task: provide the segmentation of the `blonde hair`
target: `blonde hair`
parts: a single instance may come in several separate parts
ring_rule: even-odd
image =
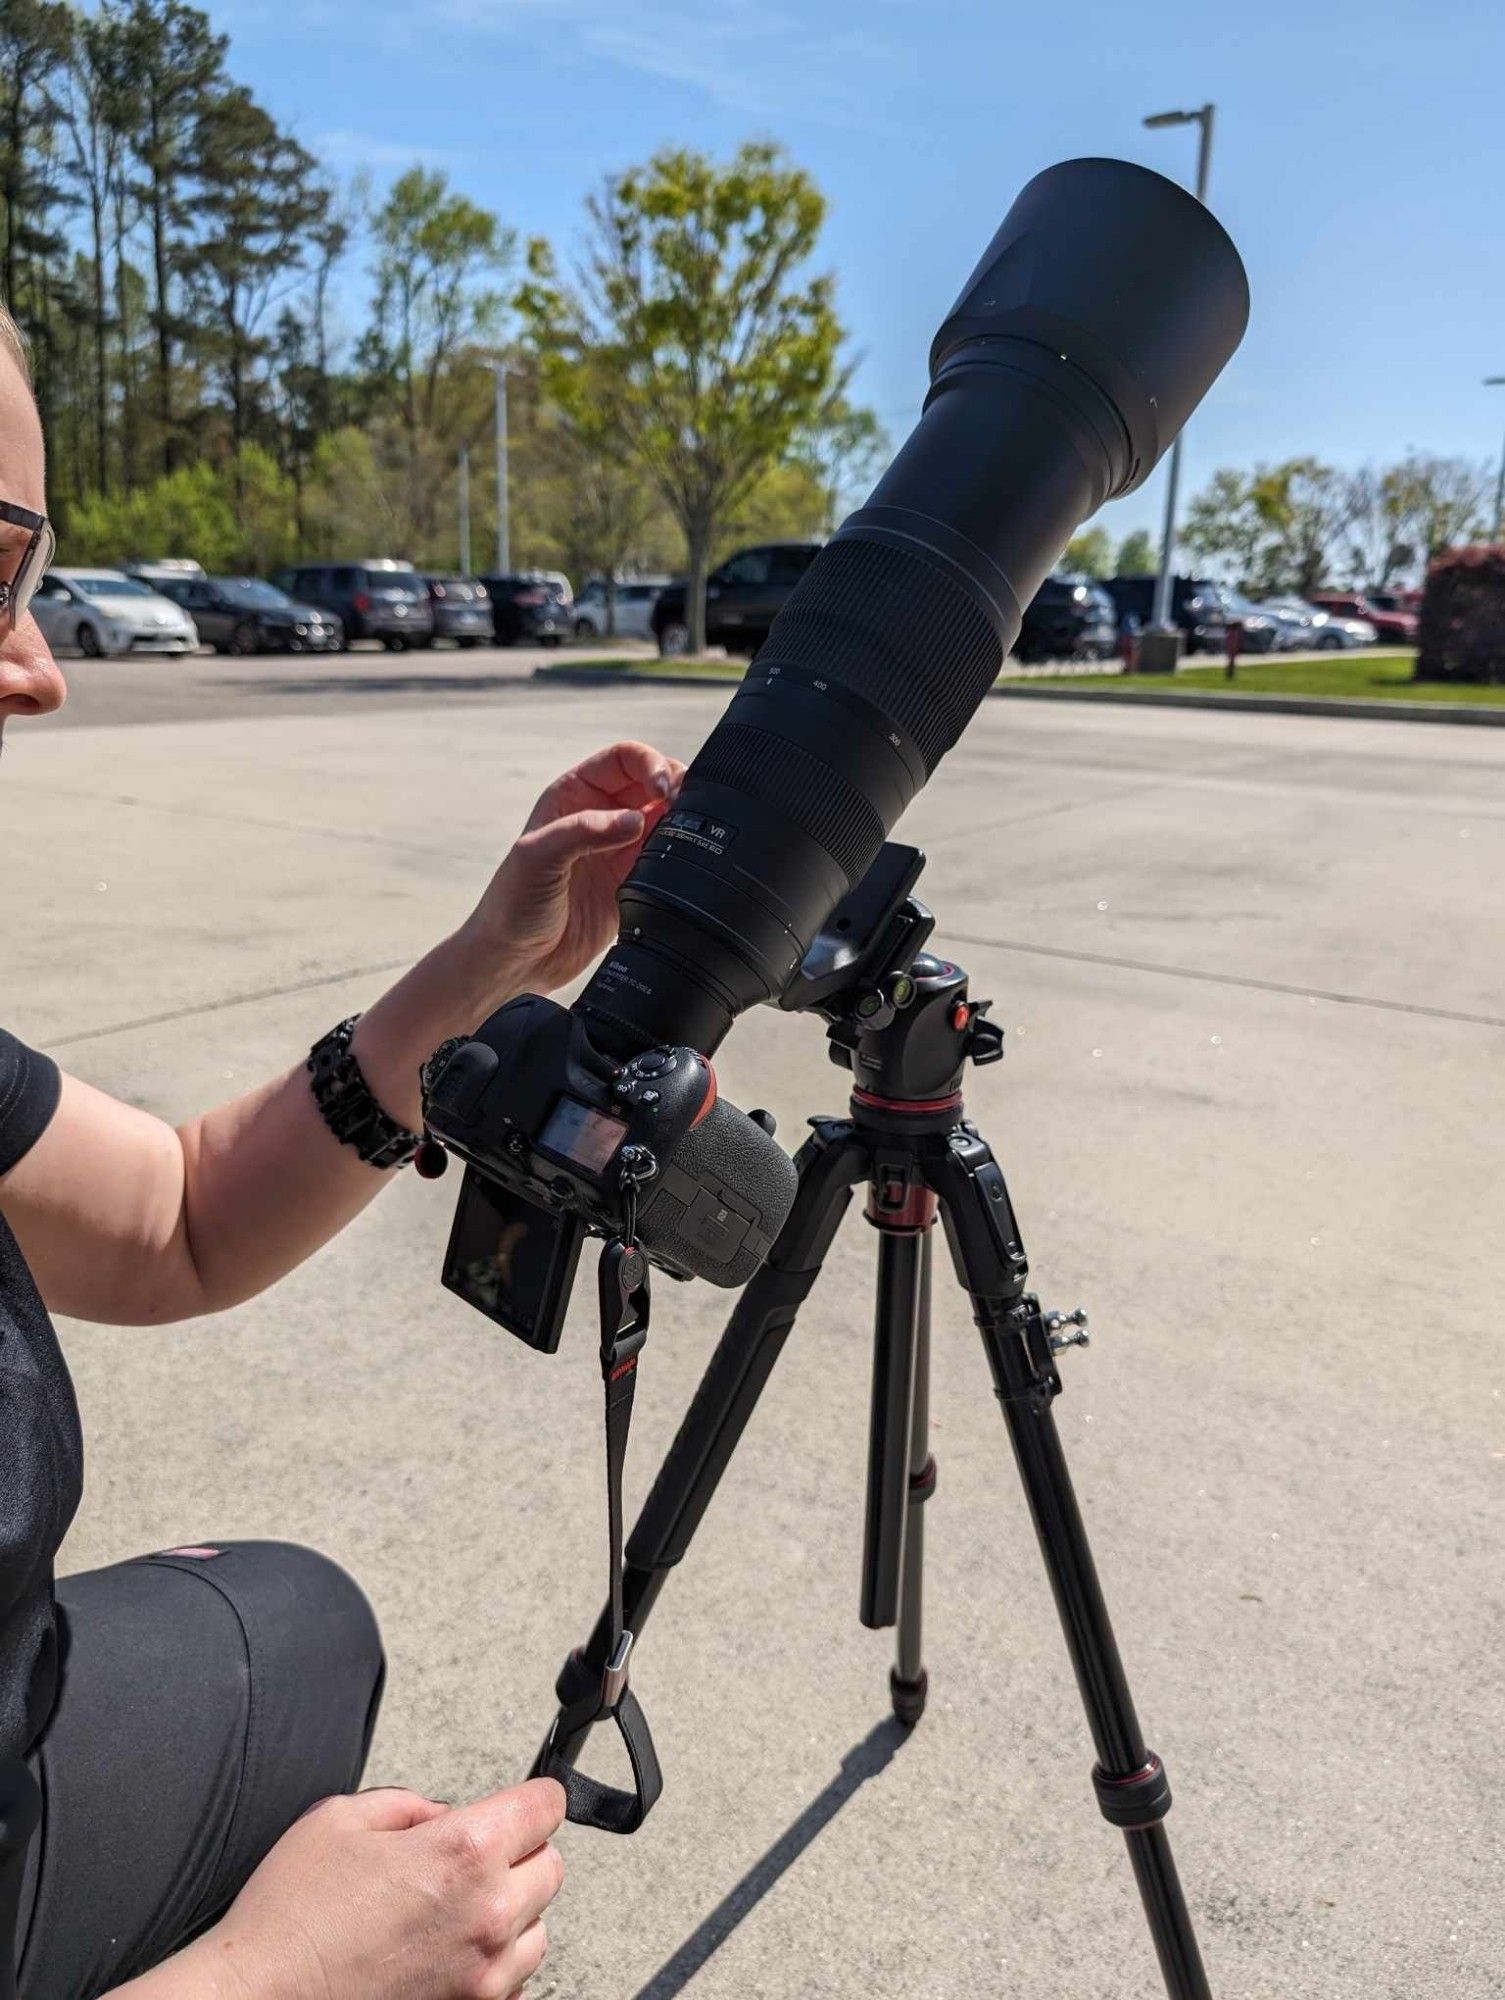
[[[31,375],[28,344],[21,329],[4,304],[0,301],[0,349],[10,354],[16,363],[28,385],[31,381]]]

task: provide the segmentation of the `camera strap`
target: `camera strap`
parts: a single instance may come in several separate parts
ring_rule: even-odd
[[[610,1583],[608,1660],[601,1679],[559,1713],[536,1771],[555,1778],[566,1790],[567,1818],[573,1823],[622,1834],[636,1831],[661,1793],[662,1777],[647,1720],[627,1681],[634,1634],[625,1627],[623,1571],[624,1538],[622,1485],[635,1391],[638,1357],[646,1341],[649,1318],[649,1269],[647,1257],[629,1233],[605,1244],[598,1271],[601,1312],[601,1359],[605,1406]],[[556,1744],[607,1718],[615,1722],[627,1751],[635,1784],[632,1791],[608,1786],[583,1774],[561,1755]]]

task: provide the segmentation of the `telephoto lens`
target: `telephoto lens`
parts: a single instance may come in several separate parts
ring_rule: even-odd
[[[1019,195],[931,346],[929,390],[919,422],[863,507],[847,519],[796,588],[619,895],[620,936],[576,1005],[596,1041],[622,1054],[659,1042],[713,1052],[740,1011],[783,992],[831,909],[866,873],[886,837],[992,687],[1027,605],[1081,523],[1104,503],[1142,485],[1234,351],[1248,321],[1248,287],[1237,250],[1210,211],[1176,183],[1126,162],[1083,158],[1041,172]]]

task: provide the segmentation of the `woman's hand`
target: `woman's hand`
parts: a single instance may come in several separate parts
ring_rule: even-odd
[[[610,943],[615,933],[617,891],[645,841],[677,795],[686,767],[642,743],[623,741],[588,758],[551,784],[539,799],[519,839],[505,859],[460,936],[495,962],[511,990],[551,991],[572,981]]]
[[[537,1969],[548,1945],[541,1916],[560,1888],[564,1865],[549,1839],[564,1818],[564,1792],[555,1781],[543,1778],[455,1809],[400,1791],[375,1791],[323,1801],[293,1826],[261,1864],[223,1919],[171,1963],[117,1991],[122,2000],[330,2000],[511,2000]]]

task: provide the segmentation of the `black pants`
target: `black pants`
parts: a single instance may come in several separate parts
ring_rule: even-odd
[[[219,1916],[275,1841],[310,1804],[359,1782],[380,1697],[384,1664],[374,1616],[357,1587],[329,1560],[299,1547],[258,1541],[155,1555],[59,1581],[64,1671],[55,1713],[31,1763],[43,1796],[43,1820],[30,1849],[17,1935],[22,2000],[88,2000],[157,1963]]]

